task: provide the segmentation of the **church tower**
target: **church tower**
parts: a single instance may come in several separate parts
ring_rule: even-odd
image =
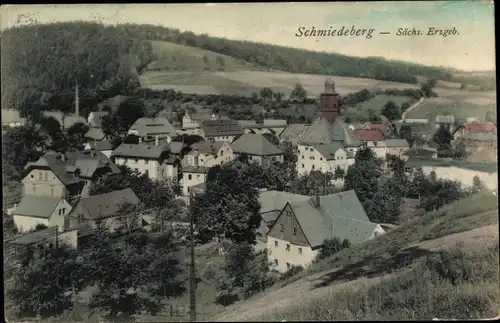
[[[340,106],[340,99],[339,94],[335,92],[335,82],[329,78],[325,82],[325,88],[324,92],[320,96],[320,110],[322,117],[330,122],[336,121],[334,120],[341,115]]]

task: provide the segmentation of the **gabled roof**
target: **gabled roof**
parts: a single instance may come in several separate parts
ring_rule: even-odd
[[[176,130],[170,123],[167,118],[161,117],[157,117],[153,118],[141,118],[137,119],[135,123],[131,126],[129,130],[133,130],[137,131],[140,137],[152,136],[157,135],[161,135],[176,136],[177,134]]]
[[[319,197],[320,205],[315,205],[316,197],[312,197],[305,201],[301,201],[289,203],[283,208],[282,213],[289,204],[292,210],[311,247],[317,247],[322,245],[325,239],[331,239],[338,236],[341,240],[347,239],[353,244],[359,243],[368,240],[371,236],[376,228],[377,224],[370,221],[354,191],[352,190],[343,192]]]
[[[27,171],[33,168],[46,168],[50,169],[63,184],[67,186],[73,184],[78,183],[83,181],[79,178],[73,173],[69,173],[66,168],[66,162],[61,159],[62,155],[52,151],[49,151],[35,162],[30,162],[25,166],[25,170]]]
[[[74,209],[75,210],[79,205],[86,210],[90,219],[100,219],[115,216],[123,203],[129,203],[135,205],[137,205],[141,202],[134,192],[129,188],[120,190],[80,199]]]
[[[259,193],[259,202],[261,206],[260,212],[261,214],[273,211],[281,211],[287,202],[301,202],[306,201],[311,197],[302,195],[287,192],[279,191],[271,190],[273,191],[263,191]]]
[[[88,150],[84,151],[77,151],[67,152],[66,155],[69,165],[73,165],[80,169],[83,175],[83,169],[86,165],[88,169],[91,164],[92,169],[95,165],[96,169],[107,167],[110,169],[110,174],[117,174],[121,173],[121,172],[117,165],[112,162],[111,159],[99,151],[93,150]]]
[[[279,137],[286,140],[297,140],[302,138],[307,132],[311,125],[307,124],[289,124],[280,135]]]
[[[152,159],[159,159],[164,152],[169,152],[169,146],[158,146],[143,144],[122,144],[116,148],[112,153],[112,157],[132,157]]]
[[[99,141],[104,139],[106,135],[104,133],[101,128],[90,128],[84,136],[86,138],[95,140],[99,140]]]
[[[235,136],[242,135],[244,132],[241,126],[237,121],[228,119],[230,120],[205,120],[201,121],[200,126],[206,136],[210,137],[221,136]]]
[[[344,147],[358,147],[362,145],[362,143],[341,117],[336,118],[334,122],[332,123],[322,117],[315,120],[307,132],[302,139],[301,142],[309,144],[328,144],[336,142],[340,142]]]
[[[43,218],[49,219],[54,211],[56,207],[62,199],[61,197],[53,197],[39,196],[25,195],[21,200],[19,204],[13,212],[13,214],[27,216]]]
[[[231,144],[234,153],[242,153],[250,155],[266,156],[271,155],[279,155],[284,153],[280,149],[270,142],[263,136],[259,134],[244,134],[239,138]]]
[[[98,151],[103,151],[112,150],[113,148],[113,147],[112,143],[108,140],[101,140],[97,141],[90,141],[89,144],[91,148],[92,149]]]
[[[409,146],[407,140],[403,139],[386,139],[388,140],[384,140],[386,147],[395,148],[408,148]]]
[[[208,141],[203,141],[192,144],[191,147],[192,149],[207,155],[217,155],[217,154],[221,148],[225,143],[225,142],[206,140]]]
[[[373,130],[377,130],[384,134],[386,130],[386,128],[385,124],[381,123],[370,123],[367,125],[368,129]]]
[[[327,160],[333,160],[335,154],[339,149],[343,149],[342,145],[340,143],[336,142],[337,143],[325,144],[321,144],[311,146],[313,147]]]
[[[366,142],[367,141],[380,141],[384,140],[384,136],[383,133],[378,130],[374,129],[358,129],[354,130],[355,135],[362,141]]]

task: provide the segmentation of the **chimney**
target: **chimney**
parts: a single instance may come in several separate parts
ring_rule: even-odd
[[[76,90],[75,97],[76,95],[75,102],[75,114],[77,117],[80,116],[79,105],[79,94],[78,83],[76,83]]]
[[[159,140],[158,136],[155,136],[155,146],[159,146]]]

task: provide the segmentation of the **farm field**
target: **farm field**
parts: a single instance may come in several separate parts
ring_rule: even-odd
[[[365,102],[360,103],[356,105],[356,109],[362,110],[366,110],[370,109],[374,110],[379,115],[383,109],[385,104],[389,101],[393,101],[395,103],[399,106],[406,102],[410,101],[410,98],[405,96],[396,96],[382,95],[378,95],[373,98]]]
[[[449,97],[426,98],[422,103],[408,113],[407,118],[427,118],[434,119],[437,115],[444,114],[451,114],[458,118],[476,117],[481,120],[484,120],[487,112],[496,110],[496,103],[485,95],[484,97],[464,96],[458,95],[453,98]]]

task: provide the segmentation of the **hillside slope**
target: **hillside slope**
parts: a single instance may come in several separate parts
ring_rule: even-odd
[[[277,290],[271,290],[241,303],[228,307],[226,311],[212,318],[211,321],[324,320],[407,319],[430,319],[434,317],[473,318],[488,316],[492,317],[500,313],[500,296],[498,288],[498,211],[496,196],[480,194],[455,203],[364,244],[352,247],[321,263],[315,264],[295,281]],[[449,301],[434,302],[438,299]]]

